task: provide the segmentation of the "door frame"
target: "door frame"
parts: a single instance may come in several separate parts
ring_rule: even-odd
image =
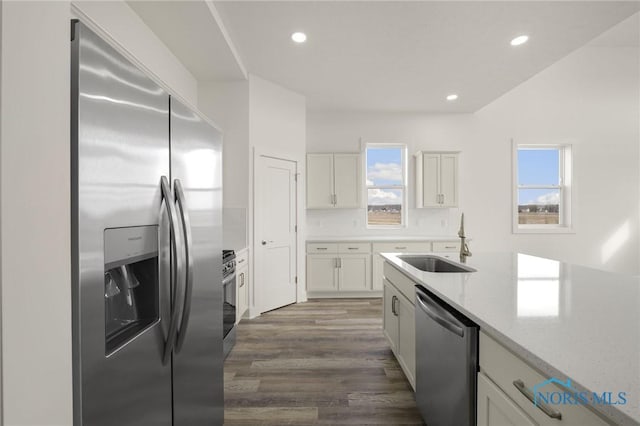
[[[289,154],[262,150],[254,147],[251,159],[251,176],[250,181],[252,186],[251,190],[250,203],[251,220],[249,222],[251,227],[249,231],[250,237],[250,243],[253,255],[250,262],[249,305],[249,318],[255,318],[261,314],[263,305],[262,284],[258,273],[262,260],[260,256],[258,246],[260,242],[257,237],[260,231],[256,213],[257,209],[256,184],[259,177],[259,167],[262,157],[291,162],[295,165],[295,204],[296,208],[295,223],[297,227],[294,250],[295,254],[295,274],[297,278],[296,291],[296,303],[307,301],[306,287],[304,273],[305,269],[304,256],[301,250],[304,246],[303,236],[304,230],[300,219],[302,215],[304,206],[302,202],[304,198],[304,181],[301,166],[304,162],[294,158]]]

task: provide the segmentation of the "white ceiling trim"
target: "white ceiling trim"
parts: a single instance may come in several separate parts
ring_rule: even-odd
[[[226,27],[219,13],[212,0],[206,0],[205,2],[215,21],[239,68],[244,77],[246,81],[248,78],[248,74],[247,70],[237,49],[234,44]]]

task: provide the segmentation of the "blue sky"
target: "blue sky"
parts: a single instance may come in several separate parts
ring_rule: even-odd
[[[401,164],[402,148],[391,148],[375,149],[369,148],[367,151],[367,178],[373,185],[398,185],[402,184],[402,173]]]
[[[538,149],[534,150],[518,149],[518,183],[521,185],[555,185],[559,184],[559,150],[555,149]],[[518,199],[518,204],[556,204],[559,199],[559,191],[546,189],[528,189],[524,190],[519,190]]]
[[[518,149],[518,180],[520,185],[557,185],[559,182],[559,151],[556,149],[544,149],[530,150]]]

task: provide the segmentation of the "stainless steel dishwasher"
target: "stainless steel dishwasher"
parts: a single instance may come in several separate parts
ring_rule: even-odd
[[[416,285],[416,310],[415,311],[416,327],[416,401],[421,414],[426,424],[430,426],[476,426],[476,402],[478,359],[478,326],[420,285]]]

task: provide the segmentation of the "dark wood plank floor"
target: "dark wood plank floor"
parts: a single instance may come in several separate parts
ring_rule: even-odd
[[[306,303],[293,305],[267,313],[253,320],[244,320],[238,325],[236,345],[225,362],[225,424],[279,425],[329,424],[334,425],[423,425],[417,409],[413,392],[392,353],[382,333],[382,299],[315,299]]]

